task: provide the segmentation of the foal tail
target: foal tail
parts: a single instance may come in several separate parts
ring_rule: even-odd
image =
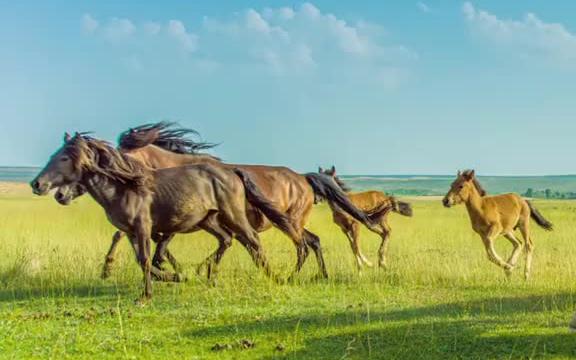
[[[246,198],[250,204],[260,211],[276,226],[287,235],[296,237],[296,233],[297,233],[288,216],[277,209],[272,202],[268,200],[245,171],[235,168],[234,171],[242,181],[245,189]]]
[[[346,194],[339,186],[332,177],[324,174],[314,173],[309,173],[304,175],[314,193],[316,200],[326,200],[337,206],[354,218],[363,224],[370,228],[372,228],[375,224],[374,220],[367,214],[358,208],[351,202]]]
[[[411,204],[398,200],[394,197],[390,196],[385,201],[381,202],[378,206],[368,213],[370,218],[374,221],[380,222],[381,218],[391,211],[399,214],[404,216],[411,217],[413,216],[413,212]]]
[[[545,218],[544,217],[529,201],[526,201],[530,209],[531,217],[538,225],[548,231],[552,231],[553,229],[553,224]]]

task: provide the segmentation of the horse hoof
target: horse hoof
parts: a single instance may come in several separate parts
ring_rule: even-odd
[[[147,306],[151,301],[151,298],[147,297],[141,297],[137,299],[136,298],[135,302],[134,302],[137,307],[143,308]]]
[[[101,274],[100,276],[102,280],[104,280],[108,279],[111,275],[111,274],[110,270],[104,270]]]

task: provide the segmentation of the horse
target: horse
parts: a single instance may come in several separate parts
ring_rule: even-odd
[[[468,212],[473,230],[481,237],[489,260],[504,270],[506,275],[510,276],[517,263],[523,247],[526,259],[524,274],[525,280],[530,277],[534,244],[530,231],[530,217],[540,226],[547,231],[553,230],[553,224],[545,218],[532,204],[515,193],[511,193],[493,196],[487,196],[475,175],[475,170],[467,170],[459,173],[442,201],[444,206],[448,208],[454,205],[464,203]],[[496,253],[493,244],[496,238],[502,235],[513,244],[513,251],[506,262]],[[515,229],[519,229],[524,241],[520,241],[514,234]]]
[[[215,157],[197,152],[213,147],[211,143],[196,143],[186,135],[197,134],[193,129],[175,128],[176,124],[169,122],[160,122],[153,124],[145,124],[125,131],[119,137],[119,151],[142,162],[146,166],[155,169],[201,163],[205,163],[229,169],[239,169],[247,175],[278,210],[286,214],[294,232],[284,232],[292,241],[296,248],[296,265],[290,279],[299,273],[309,253],[309,248],[314,251],[319,269],[318,277],[327,278],[328,276],[319,237],[305,228],[314,204],[324,199],[369,228],[378,227],[373,218],[354,206],[331,176],[315,173],[299,174],[286,167],[258,165],[227,164]],[[253,228],[258,232],[262,232],[274,226],[258,209],[248,205],[248,217]],[[167,245],[172,238],[169,233],[157,248],[154,257],[156,266],[161,267],[165,254],[172,264],[176,259],[168,252]],[[114,237],[104,265],[103,277],[109,276],[117,244],[123,234],[117,232]],[[56,195],[59,202],[64,203],[81,194],[81,187],[73,186],[59,189]],[[210,266],[209,258],[198,266],[198,273],[204,265]]]
[[[380,267],[387,268],[387,252],[391,229],[387,221],[389,212],[393,212],[410,217],[413,215],[411,204],[400,201],[379,191],[368,191],[351,193],[346,184],[337,176],[335,167],[333,166],[325,170],[320,167],[318,172],[333,177],[336,182],[343,190],[347,192],[347,196],[354,205],[371,216],[379,226],[373,227],[370,230],[380,236],[382,240],[378,252],[378,263]],[[347,237],[350,243],[351,248],[357,262],[358,269],[360,269],[365,265],[372,268],[373,264],[362,254],[360,247],[360,226],[359,222],[344,212],[338,207],[331,205],[333,220]]]
[[[262,251],[258,234],[250,225],[247,212],[247,203],[262,212],[277,226],[288,232],[293,231],[287,217],[275,209],[272,203],[267,200],[242,170],[230,169],[204,164],[156,170],[150,170],[140,162],[118,151],[106,142],[78,133],[72,137],[66,135],[62,146],[51,157],[45,166],[30,184],[36,195],[47,195],[51,189],[69,184],[79,184],[103,207],[110,222],[116,227],[128,235],[144,275],[144,290],[140,301],[144,302],[152,297],[151,274],[160,279],[176,280],[177,274],[167,273],[150,265],[150,237],[154,234],[190,233],[202,229],[219,238],[220,246],[212,256],[216,265],[230,244],[232,236],[236,237],[248,251],[256,265],[264,270],[269,277],[275,278]]]

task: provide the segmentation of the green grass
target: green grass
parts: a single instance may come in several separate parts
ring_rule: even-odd
[[[186,266],[191,278],[186,284],[154,284],[155,298],[149,306],[140,309],[132,303],[141,291],[141,275],[126,240],[122,246],[112,279],[105,281],[99,279],[100,268],[113,231],[100,208],[87,197],[67,208],[59,206],[50,198],[3,196],[0,201],[0,358],[221,358],[431,359],[472,358],[576,358],[576,335],[568,333],[567,325],[576,307],[576,238],[573,225],[576,219],[576,202],[535,202],[538,208],[556,224],[556,231],[549,233],[533,227],[536,246],[533,277],[529,282],[523,281],[521,267],[509,281],[496,266],[488,262],[479,238],[471,231],[464,208],[444,209],[438,202],[415,201],[415,218],[391,217],[393,230],[388,270],[368,269],[358,274],[346,239],[332,223],[328,208],[317,206],[309,227],[321,237],[330,276],[328,281],[312,281],[318,267],[312,255],[295,285],[276,285],[266,279],[252,264],[244,249],[236,243],[224,258],[216,286],[209,286],[204,279],[195,276],[192,268],[215,248],[217,242],[205,233],[178,236],[170,246],[174,253]],[[289,240],[275,230],[262,235],[263,245],[275,271],[287,276],[295,263],[295,251]],[[363,251],[374,260],[379,241],[374,235],[364,232],[362,238]],[[498,241],[498,251],[507,255],[511,248],[505,238]],[[253,342],[253,348],[240,346],[243,339]],[[220,351],[211,350],[217,344],[223,345]]]

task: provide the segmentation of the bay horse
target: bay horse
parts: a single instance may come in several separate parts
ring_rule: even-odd
[[[553,226],[531,203],[514,193],[491,196],[487,196],[475,175],[475,170],[467,170],[459,173],[442,201],[444,206],[448,208],[454,205],[465,203],[471,222],[473,230],[481,237],[489,260],[504,270],[508,277],[516,265],[524,246],[526,259],[524,275],[527,280],[530,276],[534,244],[530,231],[530,217],[545,230],[551,231]],[[513,250],[506,262],[497,254],[494,248],[494,240],[502,235],[513,244]],[[519,229],[524,241],[520,241],[514,234],[515,229]]]
[[[369,229],[380,236],[382,240],[378,252],[378,262],[379,266],[385,268],[387,265],[387,252],[391,229],[387,221],[389,212],[394,212],[406,216],[411,217],[413,213],[411,205],[405,202],[399,201],[395,198],[378,191],[349,192],[350,190],[344,182],[337,176],[335,166],[325,170],[320,167],[318,171],[329,176],[333,177],[342,189],[347,192],[347,196],[354,205],[371,216],[377,225]],[[364,265],[372,267],[372,263],[365,257],[360,248],[360,226],[359,222],[344,212],[338,207],[330,205],[333,216],[333,221],[337,224],[348,239],[359,269]]]
[[[247,201],[255,208],[264,213],[277,226],[288,232],[293,231],[287,217],[276,210],[241,170],[235,170],[204,164],[156,170],[150,170],[140,162],[118,151],[105,142],[77,133],[74,137],[66,136],[64,143],[51,157],[46,165],[30,184],[36,195],[46,195],[52,188],[78,183],[103,207],[110,222],[116,227],[128,235],[144,275],[144,290],[141,301],[152,297],[151,273],[160,279],[175,281],[178,275],[164,272],[151,266],[150,259],[150,236],[157,233],[165,234],[186,233],[205,230],[219,238],[222,242],[214,254],[216,262],[221,258],[233,234],[248,251],[257,266],[263,268],[267,275],[273,277],[260,245],[258,234],[250,224],[246,210]],[[237,172],[243,177],[250,187],[246,187]]]
[[[196,143],[186,136],[196,132],[189,129],[175,128],[176,123],[161,122],[153,124],[148,124],[127,130],[119,136],[119,151],[142,162],[145,166],[156,169],[202,163],[206,163],[228,169],[239,169],[251,179],[264,196],[280,211],[286,214],[294,231],[284,232],[293,242],[296,248],[297,263],[291,278],[300,271],[309,253],[309,247],[315,253],[319,269],[319,277],[328,278],[319,237],[305,228],[314,204],[324,199],[369,228],[377,227],[372,218],[354,206],[331,176],[315,173],[299,174],[286,167],[258,165],[249,165],[227,164],[210,155],[198,153],[198,150],[210,148],[214,144]],[[260,210],[249,205],[247,211],[250,223],[257,232],[263,232],[274,225]],[[177,265],[175,258],[167,249],[167,244],[173,237],[169,234],[165,234],[154,255],[154,265],[160,267],[165,255],[173,265]],[[82,193],[81,187],[72,186],[61,188],[55,195],[60,203],[65,203]],[[123,234],[117,232],[114,237],[104,265],[103,277],[109,276],[117,244]],[[210,266],[210,257],[198,267],[198,271],[203,265]]]

